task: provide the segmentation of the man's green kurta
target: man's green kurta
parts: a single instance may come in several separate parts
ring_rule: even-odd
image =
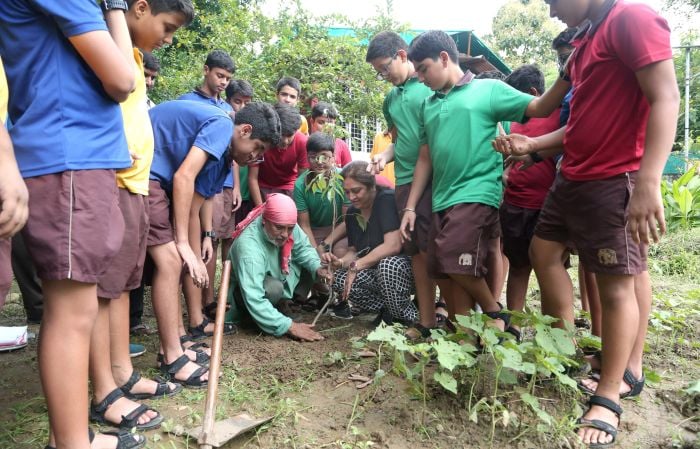
[[[292,298],[294,290],[299,281],[302,268],[315,274],[320,265],[320,260],[317,252],[310,244],[306,235],[298,225],[294,226],[293,235],[294,243],[291,256],[290,272],[287,276],[282,273],[280,265],[280,248],[270,241],[265,233],[262,223],[262,217],[257,217],[234,241],[229,253],[232,264],[231,280],[228,297],[231,308],[230,315],[235,323],[240,321],[244,313],[232,298],[235,287],[239,287],[248,312],[263,332],[278,336],[284,335],[291,326],[292,320],[281,313],[275,307],[277,300],[273,301],[267,297],[263,285],[266,275],[282,282],[284,289],[283,298]]]

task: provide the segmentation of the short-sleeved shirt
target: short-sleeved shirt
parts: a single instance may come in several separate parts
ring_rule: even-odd
[[[248,183],[248,174],[249,170],[248,166],[239,166],[239,175],[240,179],[239,184],[239,188],[241,196],[242,201],[250,201],[250,193]]]
[[[195,190],[207,199],[222,189],[225,177],[230,169],[231,161],[227,154],[227,149],[231,141],[234,126],[230,116],[219,108],[201,103],[183,100],[164,102],[149,110],[155,139],[155,149],[150,178],[158,181],[166,192],[172,192],[172,184],[174,175],[194,145],[209,154],[209,158],[195,180]]]
[[[328,198],[326,193],[319,191],[315,192],[311,187],[307,185],[307,181],[312,182],[316,174],[308,170],[299,176],[294,186],[293,197],[297,207],[298,212],[307,212],[309,215],[310,223],[312,228],[331,226],[333,223],[334,209],[333,204]],[[342,210],[343,204],[349,203],[344,194],[335,196],[335,213],[338,221],[342,221]]]
[[[626,172],[638,170],[645,146],[646,130],[650,108],[636,78],[636,72],[650,64],[672,58],[668,23],[645,4],[628,3],[621,0],[612,6],[607,16],[598,25],[573,42],[576,48],[568,64],[573,86],[573,93],[570,104],[570,115],[564,140],[565,152],[560,173],[567,179],[577,181],[604,179]]]
[[[548,158],[523,170],[519,170],[523,162],[518,162],[512,166],[508,176],[508,182],[504,194],[504,202],[521,208],[537,210],[541,209],[549,190],[553,184],[556,172],[555,159]],[[551,115],[545,118],[532,118],[524,124],[512,123],[510,132],[533,137],[541,136],[559,129],[560,108],[556,109]]]
[[[217,97],[210,97],[206,95],[199,89],[194,89],[193,91],[183,94],[176,100],[185,100],[202,102],[208,104],[215,106],[223,110],[228,113],[233,112],[233,110],[229,103],[222,99]]]
[[[95,31],[107,31],[103,16],[96,2],[92,0],[59,1],[51,0],[3,0],[0,4],[0,53],[3,59],[10,95],[8,113],[13,126],[10,132],[22,177],[32,177],[72,170],[97,169],[119,169],[129,167],[131,163],[125,138],[121,111],[118,103],[108,96],[96,75],[75,51],[68,38]]]
[[[346,142],[342,139],[336,138],[335,147],[335,151],[334,151],[336,162],[336,166],[340,168],[344,167],[352,161],[352,157],[349,149]]]
[[[454,86],[447,94],[437,92],[425,100],[421,113],[423,128],[421,142],[429,145],[433,171],[433,211],[437,212],[459,203],[479,203],[498,208],[500,204],[502,193],[502,157],[492,149],[491,142],[498,134],[497,123],[501,121],[522,121],[528,105],[534,97],[523,93],[498,80],[476,79],[468,83]]]
[[[148,195],[150,170],[154,151],[154,137],[146,101],[147,95],[143,65],[143,56],[138,49],[134,48],[136,88],[121,105],[124,123],[124,130],[130,154],[138,156],[134,161],[132,166],[117,172],[117,183],[120,188],[124,188],[135,194]]]
[[[306,147],[308,137],[300,132],[296,130],[292,143],[286,148],[272,148],[264,153],[264,161],[259,165],[258,180],[260,187],[275,189],[293,190],[298,174],[308,167]]]
[[[378,132],[373,140],[373,145],[370,154],[370,161],[372,157],[381,153],[392,143],[392,139],[390,134],[386,134],[383,132]],[[386,164],[384,168],[380,173],[392,183],[395,184],[396,180],[394,167],[395,163],[391,162]]]
[[[424,100],[432,94],[431,90],[419,81],[417,77],[412,77],[407,79],[405,83],[399,86],[395,86],[385,97],[383,105],[383,113],[390,130],[395,127],[397,131],[397,136],[394,148],[394,170],[396,178],[396,186],[404,185],[412,182],[414,170],[417,162],[420,148],[420,125],[419,118],[420,110]]]
[[[396,207],[394,191],[387,189],[377,191],[372,210],[372,212],[368,221],[362,225],[363,219],[360,210],[352,206],[347,211],[345,218],[348,241],[348,245],[354,247],[357,252],[363,255],[380,245],[384,242],[384,234],[399,229],[400,224],[398,212]]]

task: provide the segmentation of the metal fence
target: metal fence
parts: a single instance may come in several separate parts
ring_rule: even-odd
[[[340,123],[347,132],[347,136],[345,140],[350,150],[354,152],[370,153],[372,148],[374,138],[377,133],[383,131],[383,122],[377,117],[370,118],[364,116],[360,117],[350,117]]]

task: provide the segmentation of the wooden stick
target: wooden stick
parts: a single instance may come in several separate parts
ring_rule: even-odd
[[[332,301],[334,300],[335,294],[332,288],[332,281],[331,284],[330,291],[328,299],[324,305],[319,311],[311,324],[311,326],[315,326],[316,323],[319,318],[324,312]]]
[[[209,444],[209,440],[213,436],[216,408],[216,401],[221,361],[221,354],[225,315],[230,276],[231,266],[230,260],[225,260],[222,271],[222,281],[219,291],[214,332],[210,362],[206,403],[202,429],[202,433],[199,438],[200,449],[212,449],[212,445]]]

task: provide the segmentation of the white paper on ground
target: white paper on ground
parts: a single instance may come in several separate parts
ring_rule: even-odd
[[[27,326],[6,327],[0,326],[0,348],[7,347],[13,347],[25,345],[27,344]]]

